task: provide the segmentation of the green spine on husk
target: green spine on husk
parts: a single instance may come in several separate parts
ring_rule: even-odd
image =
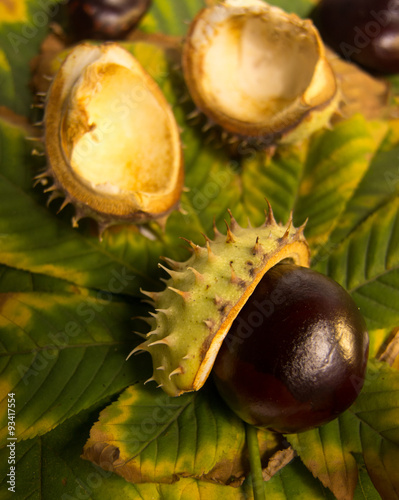
[[[292,216],[286,225],[277,224],[270,207],[268,217],[262,226],[241,228],[230,213],[231,220],[225,236],[215,229],[215,236],[213,241],[206,237],[206,245],[202,247],[189,242],[193,252],[191,257],[185,262],[176,262],[166,258],[171,270],[166,269],[170,276],[166,283],[166,289],[160,292],[144,292],[156,310],[148,320],[152,329],[147,335],[146,340],[131,352],[147,351],[151,354],[153,363],[153,376],[146,382],[155,381],[168,395],[177,396],[186,392],[200,389],[209,375],[222,342],[232,323],[262,277],[273,266],[286,258],[301,266],[309,267],[309,249],[303,233],[304,225],[297,229],[292,226]]]

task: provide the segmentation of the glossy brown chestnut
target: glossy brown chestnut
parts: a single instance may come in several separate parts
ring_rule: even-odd
[[[335,418],[353,403],[363,386],[368,356],[368,336],[364,319],[349,294],[333,280],[312,270],[287,263],[281,263],[270,269],[262,279],[234,322],[220,349],[213,368],[213,377],[220,395],[237,415],[249,424],[283,433],[300,432],[323,424]]]
[[[399,3],[395,0],[322,0],[318,7],[318,19],[317,24],[324,41],[348,60],[359,64],[370,70],[382,73],[399,73]]]
[[[87,39],[114,40],[123,39],[130,30],[136,26],[147,11],[151,4],[151,0],[70,0],[67,5],[70,28],[77,40]]]

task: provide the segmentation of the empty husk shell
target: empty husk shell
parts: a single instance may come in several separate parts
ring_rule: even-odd
[[[183,70],[188,89],[197,108],[207,116],[210,122],[219,125],[232,135],[251,139],[261,139],[263,143],[296,142],[308,136],[317,129],[327,125],[339,102],[339,94],[335,76],[325,55],[325,50],[318,32],[310,20],[304,20],[293,14],[289,14],[260,0],[228,0],[201,10],[192,23],[183,46]]]
[[[183,185],[183,164],[179,129],[170,106],[156,83],[133,56],[119,45],[110,42],[101,45],[81,44],[72,49],[54,78],[46,98],[44,121],[44,134],[45,148],[48,162],[46,170],[38,176],[44,183],[47,176],[53,179],[53,184],[46,189],[51,193],[51,199],[61,196],[65,198],[63,206],[72,202],[76,209],[73,225],[82,217],[91,216],[97,220],[101,228],[116,223],[141,223],[163,217],[178,206]]]

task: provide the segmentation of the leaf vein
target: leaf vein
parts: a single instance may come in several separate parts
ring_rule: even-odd
[[[153,440],[157,440],[160,435],[176,420],[179,418],[179,417],[192,402],[192,400],[189,400],[189,401],[180,407],[173,419],[167,422],[163,425],[160,425],[159,428],[158,432],[154,434],[154,437],[147,442],[146,443],[143,447],[144,448],[139,449],[135,455],[134,455],[126,461],[126,465],[128,463],[143,452],[151,443]]]

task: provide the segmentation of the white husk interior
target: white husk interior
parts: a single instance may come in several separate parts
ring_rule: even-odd
[[[70,75],[71,85],[69,91],[64,121],[67,148],[66,153],[74,172],[87,182],[96,190],[115,194],[135,191],[147,193],[160,192],[169,185],[171,174],[176,176],[176,170],[159,167],[172,164],[174,155],[178,156],[171,146],[174,139],[169,114],[165,112],[161,103],[149,88],[133,58],[124,50],[115,50],[109,51],[100,51],[90,56],[90,63],[83,66],[81,62],[74,71],[75,75]]]
[[[289,106],[302,96],[311,81],[318,58],[317,48],[312,37],[303,30],[287,23],[271,28],[271,24],[266,16],[238,16],[226,20],[215,29],[214,37],[205,54],[204,61],[204,79],[203,84],[204,92],[211,96],[221,111],[237,119],[252,122],[259,122],[269,119]]]
[[[334,74],[327,60],[320,36],[310,20],[304,20],[293,14],[289,14],[260,0],[227,0],[204,9],[199,13],[192,23],[183,48],[183,71],[190,93],[196,105],[208,118],[210,124],[217,124],[236,137],[264,139],[271,144],[278,142],[295,142],[307,137],[317,129],[329,125],[329,121],[339,102],[339,92]]]

